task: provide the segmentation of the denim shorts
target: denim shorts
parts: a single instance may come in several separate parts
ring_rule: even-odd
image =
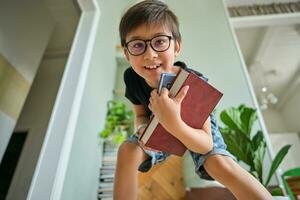
[[[209,156],[216,155],[216,154],[221,155],[228,156],[234,159],[235,161],[235,157],[226,150],[226,144],[225,144],[221,134],[216,123],[216,121],[213,115],[210,115],[211,123],[211,129],[213,141],[213,149],[209,152],[206,154],[200,154],[189,150],[191,156],[195,165],[195,171],[197,175],[201,178],[208,180],[213,180],[213,179],[206,171],[203,166],[204,163]],[[152,166],[165,160],[170,156],[170,154],[165,152],[157,152],[145,149],[138,143],[138,138],[137,134],[132,135],[126,139],[126,142],[131,142],[136,144],[140,146],[143,150],[149,156],[146,160],[141,163],[138,170],[142,172],[146,172],[150,170]]]

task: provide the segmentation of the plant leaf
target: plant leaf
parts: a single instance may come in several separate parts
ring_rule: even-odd
[[[227,128],[235,129],[233,130],[238,130],[242,132],[244,131],[241,124],[240,115],[240,111],[237,109],[233,107],[226,109],[223,111],[221,113],[220,117],[223,123],[229,127]]]
[[[238,160],[241,160],[250,166],[253,165],[253,158],[251,150],[251,142],[249,138],[248,138],[242,133],[231,130],[227,128],[228,129],[221,128],[220,131],[223,137],[225,142],[227,145],[227,150],[231,153],[236,156]]]
[[[99,133],[100,137],[104,138],[113,139],[114,142],[118,144],[119,143],[128,135],[133,133],[134,124],[133,121],[133,112],[132,110],[128,110],[126,106],[123,102],[114,100],[111,100],[107,102],[107,108],[108,108],[106,116],[106,121],[104,129]],[[122,131],[126,134],[120,135],[119,134],[120,130],[121,131]]]
[[[238,109],[240,112],[246,107],[245,104],[240,104],[238,107]]]
[[[252,145],[252,149],[253,147],[254,151],[258,148],[261,142],[264,141],[263,132],[259,130],[258,132],[257,130],[257,132],[252,139],[252,143],[251,143]]]
[[[272,163],[268,176],[267,180],[264,185],[267,186],[268,186],[269,183],[273,175],[277,169],[284,158],[288,152],[291,146],[292,145],[284,145],[286,146],[282,147],[276,155],[273,161],[272,162]]]
[[[103,138],[107,138],[109,136],[110,132],[110,130],[106,129],[105,129],[101,132],[100,133],[100,137]]]
[[[271,195],[274,196],[284,196],[283,192],[280,187],[278,187],[274,188],[271,192]]]
[[[242,124],[242,127],[244,131],[248,136],[250,139],[250,136],[253,124],[256,120],[257,119],[256,110],[252,108],[247,107],[243,107],[242,111],[241,112],[241,116],[240,116]]]
[[[117,132],[119,133],[113,136],[113,140],[115,144],[121,144],[124,140],[125,142],[126,138],[125,134],[121,133],[123,132]]]
[[[257,172],[258,178],[261,183],[263,182],[263,164],[265,152],[266,147],[266,143],[263,141],[261,141],[257,148],[254,152],[254,158],[253,162],[255,171]]]

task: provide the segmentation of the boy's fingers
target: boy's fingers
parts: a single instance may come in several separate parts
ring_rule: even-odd
[[[167,97],[169,94],[169,90],[166,88],[162,88],[160,96],[165,97]]]
[[[155,97],[156,96],[158,95],[157,90],[158,89],[153,89],[151,92],[151,96]]]
[[[152,112],[152,106],[150,102],[148,105],[148,107]]]
[[[185,86],[182,88],[181,89],[174,99],[176,101],[179,103],[181,103],[184,98],[186,95],[188,91],[189,87],[187,84],[186,86]]]

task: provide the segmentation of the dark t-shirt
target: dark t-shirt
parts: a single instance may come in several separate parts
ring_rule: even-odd
[[[145,109],[148,116],[150,116],[151,112],[148,107],[149,102],[150,94],[153,89],[148,85],[144,79],[144,78],[140,77],[132,68],[133,67],[129,67],[124,73],[124,81],[126,86],[125,95],[133,104],[138,105],[143,105]],[[202,74],[192,69],[188,68],[187,67],[184,62],[177,61],[179,62],[174,63],[174,65],[193,73],[197,74],[197,75],[205,80],[207,80]]]

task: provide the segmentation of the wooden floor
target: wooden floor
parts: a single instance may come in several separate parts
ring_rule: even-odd
[[[289,184],[290,188],[294,195],[294,198],[297,199],[300,197],[300,177],[298,176],[294,177],[287,178],[288,186]]]
[[[181,157],[174,156],[170,156],[167,160],[162,163],[155,166],[147,173],[139,173],[139,188],[138,192],[139,200],[179,200],[184,199],[185,193],[183,182],[183,162]]]

